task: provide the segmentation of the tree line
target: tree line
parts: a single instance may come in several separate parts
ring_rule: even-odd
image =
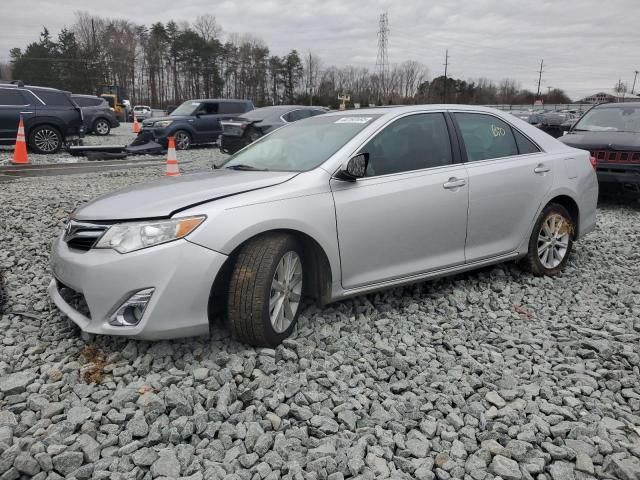
[[[350,104],[470,103],[475,104],[532,104],[535,99],[534,93],[521,89],[517,82],[507,79],[497,83],[487,79],[467,80],[439,77],[430,80],[426,66],[414,60],[393,66],[383,79],[374,71],[363,67],[325,65],[317,55],[293,50],[282,56],[273,55],[264,41],[252,35],[224,34],[214,16],[206,14],[196,18],[192,23],[158,22],[149,26],[139,25],[127,20],[104,18],[79,11],[72,25],[61,30],[55,38],[45,27],[38,38],[24,49],[14,48],[10,51],[10,65],[0,65],[0,77],[20,79],[30,84],[59,88],[77,93],[98,94],[107,85],[118,85],[124,89],[133,102],[161,108],[195,98],[244,98],[252,100],[258,106],[292,103],[317,104],[338,108],[338,94],[350,94]],[[569,103],[570,99],[561,90],[555,89],[544,96],[548,103]]]

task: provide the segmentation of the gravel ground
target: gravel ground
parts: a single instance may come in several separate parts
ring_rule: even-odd
[[[87,342],[47,301],[49,247],[72,208],[98,194],[163,174],[161,167],[138,170],[16,180],[1,185],[0,261],[9,298],[0,320],[0,479],[30,478],[123,479],[173,478],[246,480],[305,479],[317,480],[364,479],[544,479],[563,480],[601,478],[640,479],[640,296],[639,209],[621,205],[604,205],[599,212],[598,230],[578,244],[564,275],[554,279],[532,277],[512,264],[345,301],[324,308],[306,307],[294,336],[275,350],[249,348],[230,339],[224,327],[214,327],[212,337],[153,343],[100,337]],[[182,169],[209,168],[217,153],[211,148],[179,153],[179,159],[193,160]]]

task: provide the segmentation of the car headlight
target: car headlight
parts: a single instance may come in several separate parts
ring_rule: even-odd
[[[174,121],[172,120],[165,120],[161,121],[158,121],[154,123],[154,127],[163,128],[168,126]]]
[[[193,231],[205,220],[206,216],[196,216],[166,220],[143,222],[122,223],[111,226],[102,236],[97,243],[94,248],[108,248],[113,249],[121,253],[126,253],[176,240],[184,237]]]

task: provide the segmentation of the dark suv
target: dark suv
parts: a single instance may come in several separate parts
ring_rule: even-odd
[[[70,93],[55,89],[42,87],[25,86],[22,82],[15,82],[11,84],[0,84],[0,144],[8,145],[15,144],[20,116],[24,118],[25,134],[28,145],[33,152],[41,154],[57,153],[64,143],[76,143],[84,134],[83,117],[80,109],[71,98]]]
[[[194,144],[211,143],[216,142],[222,131],[220,121],[236,117],[253,109],[253,102],[246,100],[212,99],[198,99],[185,102],[175,109],[169,116],[161,117],[153,117],[144,121],[139,135],[145,139],[154,140],[166,147],[168,137],[174,136],[177,149],[185,149]]]
[[[72,94],[72,98],[77,105],[81,108],[84,120],[85,133],[93,133],[100,136],[108,135],[111,129],[119,126],[120,124],[116,118],[107,101],[103,98],[90,95],[86,95]]]

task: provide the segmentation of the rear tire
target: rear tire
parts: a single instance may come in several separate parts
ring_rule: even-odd
[[[229,327],[233,336],[240,341],[259,347],[275,347],[290,335],[294,328],[301,311],[304,267],[302,251],[299,242],[292,236],[280,232],[261,236],[249,241],[240,251],[230,280],[227,310]]]
[[[96,135],[101,136],[105,136],[109,134],[111,128],[110,124],[107,120],[103,119],[98,119],[94,122],[92,130]]]
[[[56,154],[61,148],[63,143],[63,139],[60,132],[57,128],[47,125],[40,125],[32,129],[29,134],[29,146],[34,153],[39,154]]]
[[[534,227],[529,241],[528,252],[524,260],[526,266],[535,276],[556,276],[564,269],[572,250],[575,225],[567,209],[559,204],[551,203],[543,209]]]

